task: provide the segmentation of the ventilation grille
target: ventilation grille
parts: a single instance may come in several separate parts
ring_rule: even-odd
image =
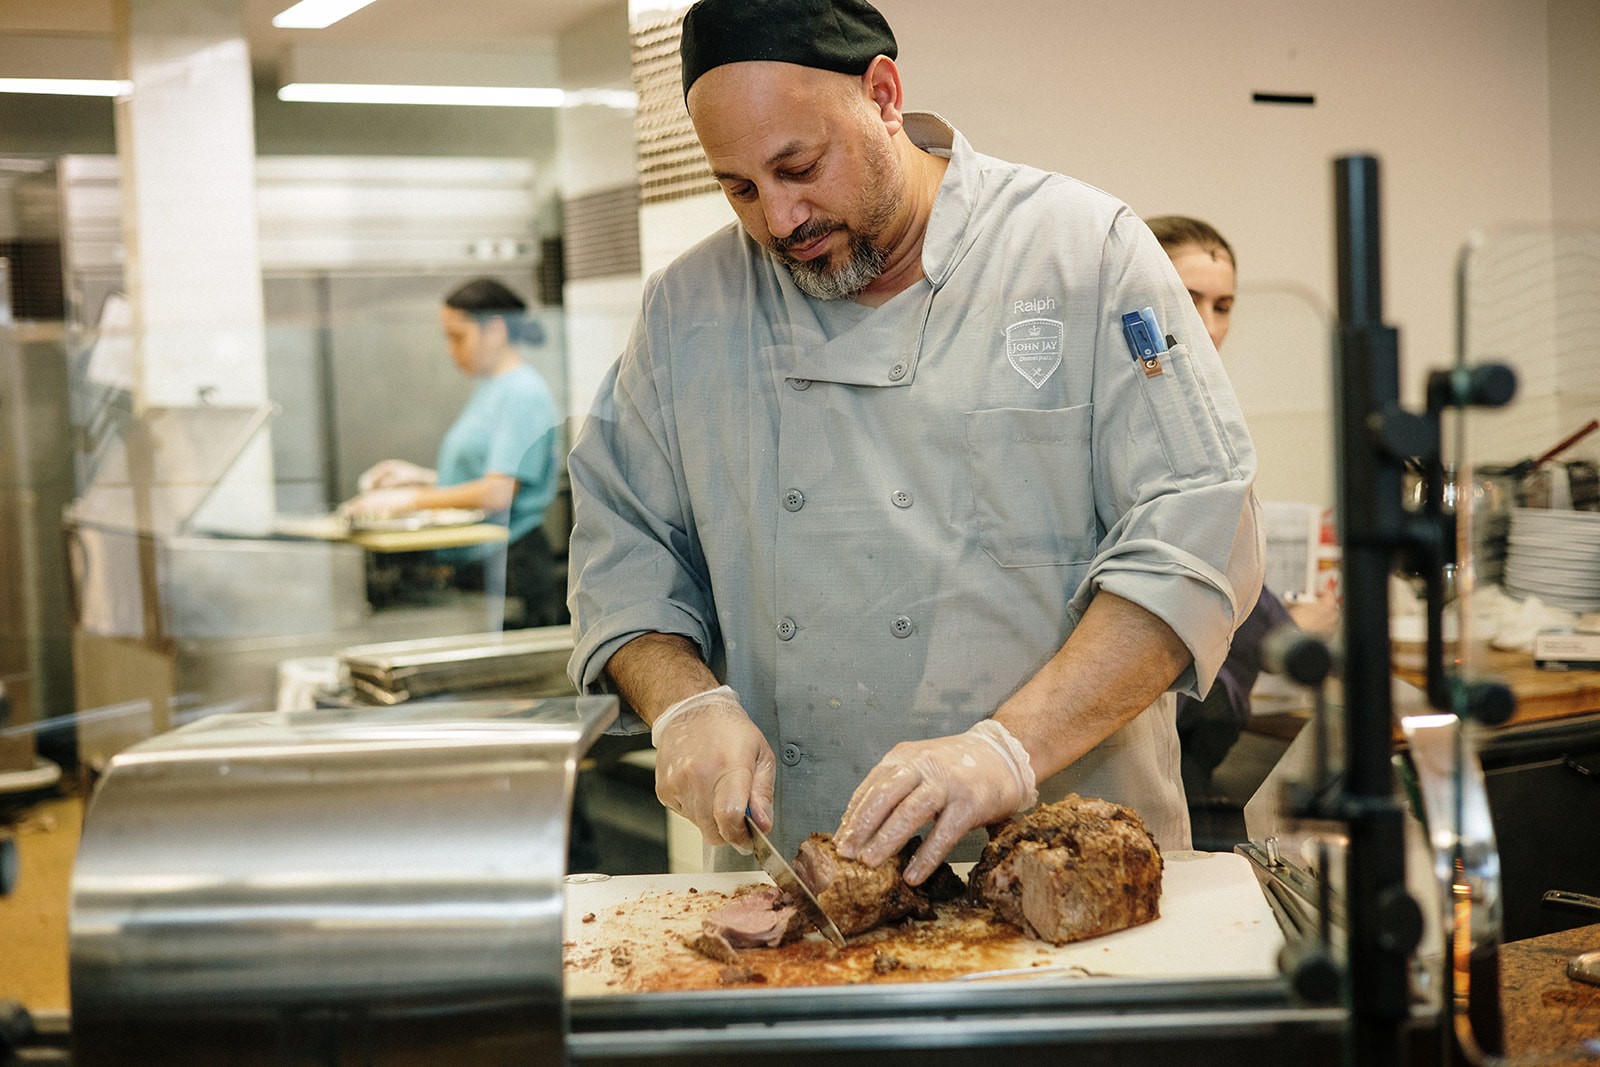
[[[668,17],[637,21],[632,27],[632,60],[634,85],[638,98],[635,122],[638,148],[640,203],[651,204],[719,191],[719,187],[708,168],[683,103],[679,49],[682,11]]]
[[[629,185],[566,199],[563,203],[564,259],[566,280],[640,274],[642,267],[639,230],[639,191],[637,185]]]

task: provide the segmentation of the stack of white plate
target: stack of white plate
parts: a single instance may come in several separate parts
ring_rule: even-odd
[[[1503,580],[1507,593],[1522,598],[1534,596],[1554,606],[1581,613],[1600,611],[1600,513],[1543,509],[1512,509]]]

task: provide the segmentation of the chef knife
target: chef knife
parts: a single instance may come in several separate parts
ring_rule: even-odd
[[[756,857],[775,884],[797,903],[808,920],[835,946],[844,947],[845,939],[834,922],[825,912],[813,894],[747,813],[746,823],[752,839]]]

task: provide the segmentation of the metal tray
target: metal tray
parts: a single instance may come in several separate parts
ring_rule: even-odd
[[[522,684],[535,685],[562,679],[574,644],[570,627],[558,626],[507,632],[494,632],[359,646],[346,649],[340,657],[350,676],[352,685],[363,698],[385,705],[442,693],[462,693],[500,686]]]

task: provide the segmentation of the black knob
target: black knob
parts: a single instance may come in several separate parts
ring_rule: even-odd
[[[1332,655],[1326,643],[1319,638],[1306,633],[1291,625],[1284,625],[1273,630],[1263,643],[1263,654],[1266,665],[1275,673],[1285,675],[1300,685],[1314,688],[1324,682],[1332,668]]]
[[[0,897],[9,895],[14,887],[18,876],[19,865],[17,851],[14,839],[9,836],[0,836]]]
[[[1429,408],[1437,412],[1449,407],[1502,407],[1511,401],[1516,391],[1516,374],[1510,367],[1503,364],[1489,363],[1470,367],[1459,367],[1446,371],[1436,371],[1429,375],[1426,389]]]
[[[1510,720],[1515,711],[1516,703],[1515,696],[1509,686],[1497,681],[1469,679],[1457,679],[1456,703],[1466,718],[1489,726],[1500,725]]]
[[[1499,407],[1507,404],[1515,397],[1517,383],[1515,371],[1505,364],[1484,364],[1470,369],[1470,385],[1468,402],[1476,406],[1489,407]]]
[[[0,1052],[13,1051],[18,1049],[33,1036],[34,1028],[31,1016],[26,1008],[18,1002],[0,999]],[[6,1062],[10,1062],[9,1056],[3,1058]]]
[[[1420,943],[1423,927],[1422,911],[1413,898],[1400,887],[1391,887],[1380,894],[1378,906],[1378,946],[1386,951],[1407,955]]]
[[[1327,1004],[1335,1002],[1340,997],[1341,977],[1338,965],[1329,949],[1318,941],[1302,941],[1286,944],[1279,954],[1279,970],[1288,977],[1292,992],[1303,1002],[1310,1004]]]

